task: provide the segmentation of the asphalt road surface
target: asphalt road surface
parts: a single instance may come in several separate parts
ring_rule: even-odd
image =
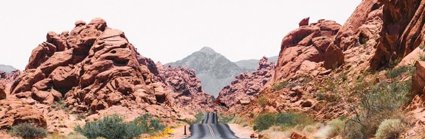
[[[218,118],[216,113],[207,113],[204,118],[200,124],[194,124],[190,126],[191,136],[189,139],[238,139],[230,129],[228,125],[226,124],[218,123]]]

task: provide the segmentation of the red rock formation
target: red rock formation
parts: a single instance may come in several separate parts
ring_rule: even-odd
[[[278,62],[275,69],[274,80],[270,82],[271,86],[264,89],[259,93],[259,97],[268,99],[266,100],[253,99],[247,106],[235,108],[236,113],[241,113],[249,111],[248,116],[251,117],[256,114],[267,112],[276,112],[299,111],[308,113],[312,115],[317,119],[330,119],[346,115],[350,113],[350,109],[346,98],[339,99],[339,103],[328,103],[319,99],[318,95],[330,95],[340,90],[327,91],[318,86],[326,84],[326,78],[341,78],[343,75],[348,76],[362,74],[370,67],[370,62],[374,54],[380,38],[379,34],[381,31],[383,22],[382,17],[382,4],[376,0],[368,0],[361,3],[343,26],[328,20],[321,20],[317,23],[313,23],[306,26],[301,26],[284,37],[282,43]],[[337,68],[339,70],[331,70]],[[262,105],[259,104],[261,100]],[[275,86],[281,86],[281,88]]]
[[[320,70],[323,70],[323,62],[327,59],[333,59],[333,57],[325,57],[325,53],[329,45],[341,26],[337,23],[333,21],[327,20],[319,20],[318,23],[313,23],[307,26],[302,26],[285,36],[282,42],[281,49],[276,67],[274,80],[284,80],[296,76],[296,74],[309,74],[313,71],[318,71],[312,74],[318,74]]]
[[[0,107],[1,105],[0,114],[0,128],[2,129],[6,128],[22,123],[29,122],[41,127],[47,127],[47,125],[46,120],[41,112],[35,107],[31,105],[20,100],[14,99],[6,99],[4,100],[0,100]]]
[[[309,22],[310,17],[308,17],[303,19],[299,22],[299,26],[306,26],[310,23]]]
[[[147,70],[146,65],[140,65],[137,59],[137,54],[134,47],[130,44],[121,31],[107,27],[106,22],[101,19],[94,19],[88,24],[81,22],[77,22],[75,27],[71,32],[58,35],[51,32],[47,34],[47,41],[43,43],[34,49],[26,69],[16,82],[13,84],[11,94],[21,97],[30,97],[40,102],[51,104],[54,100],[65,99],[67,104],[75,111],[97,110],[106,108],[112,105],[119,104],[128,105],[128,101],[136,99],[132,93],[139,89],[145,88],[145,90],[150,89],[147,85],[153,82],[151,73]]]
[[[331,44],[326,50],[326,57],[333,57],[325,60],[324,64],[326,68],[334,68],[339,66],[348,61],[346,60],[352,57],[345,54],[353,54],[348,50],[362,45],[366,45],[371,53],[374,53],[375,46],[379,41],[379,33],[382,27],[382,3],[378,2],[378,0],[363,0],[350,17],[341,28],[338,32]]]
[[[257,97],[259,93],[272,77],[274,67],[274,63],[269,63],[267,58],[263,57],[260,61],[257,71],[250,73],[243,73],[235,77],[235,80],[229,85],[225,87],[221,90],[217,99],[221,102],[228,107],[237,107],[233,105],[244,105],[248,104]]]
[[[381,38],[380,43],[377,47],[376,53],[371,61],[371,67],[376,69],[385,66],[390,63],[407,55],[417,47],[423,45],[424,39],[425,30],[423,29],[425,16],[425,0],[411,0],[395,1],[391,1],[381,0],[384,4],[383,13],[383,28],[380,34]]]
[[[425,92],[424,88],[425,86],[425,62],[423,61],[417,61],[415,65],[416,68],[415,73],[413,76],[412,87],[413,85],[412,89],[413,91],[420,94],[420,93]]]
[[[212,111],[212,107],[213,97],[203,92],[200,80],[197,78],[194,70],[178,67],[163,66],[160,64],[158,64],[159,76],[163,82],[169,86],[175,93],[174,100],[175,104],[183,109],[194,111]]]
[[[9,87],[12,82],[17,79],[17,78],[20,74],[20,71],[16,70],[18,71],[14,71],[10,73],[8,73],[0,72],[0,99],[2,99],[6,98],[7,95],[9,91]]]
[[[37,109],[43,111],[41,115],[47,122],[49,131],[58,130],[62,132],[70,132],[66,129],[73,126],[63,126],[60,121],[68,121],[72,118],[65,112],[53,108],[63,100],[64,104],[73,112],[95,112],[86,115],[94,119],[101,118],[102,113],[114,113],[118,108],[127,109],[136,115],[147,113],[157,117],[161,117],[165,120],[172,121],[168,118],[176,117],[184,119],[196,114],[196,110],[212,110],[204,107],[210,107],[210,96],[202,92],[199,85],[199,81],[195,78],[193,72],[178,69],[176,70],[171,69],[159,70],[153,61],[140,55],[132,44],[128,41],[123,32],[108,27],[104,19],[95,19],[87,24],[81,21],[77,21],[73,30],[59,34],[49,32],[46,37],[46,41],[34,49],[25,70],[17,78],[8,90],[0,86],[0,97],[3,89],[6,94],[10,94],[6,100],[15,100],[22,101],[24,105],[35,105]],[[1,124],[0,128],[7,128],[12,125],[9,119],[20,120],[19,117],[4,116],[0,115],[0,123],[7,122],[7,124]],[[5,109],[4,113],[14,113],[14,105],[5,100],[0,105],[10,105],[12,109]],[[173,79],[179,79],[175,85]],[[187,89],[190,93],[186,94]]]

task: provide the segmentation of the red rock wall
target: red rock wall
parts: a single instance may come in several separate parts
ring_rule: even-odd
[[[371,67],[376,69],[381,67],[386,66],[390,63],[402,58],[411,52],[417,47],[423,44],[424,39],[423,35],[425,30],[423,29],[424,23],[425,10],[424,8],[425,4],[425,0],[394,0],[390,1],[386,0],[381,0],[384,4],[383,13],[383,28],[380,34],[381,38],[380,43],[377,48],[375,55],[371,61]]]

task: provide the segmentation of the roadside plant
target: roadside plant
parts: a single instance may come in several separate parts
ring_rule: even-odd
[[[404,123],[399,119],[388,119],[386,120],[385,120],[380,124],[378,129],[375,135],[376,139],[393,139],[399,138],[400,134],[404,131],[406,127]]]
[[[89,139],[94,139],[100,137],[111,139],[131,139],[139,136],[145,133],[152,134],[156,132],[164,129],[164,125],[161,124],[159,120],[154,118],[147,114],[140,116],[130,122],[126,122],[120,117],[116,115],[108,116],[102,119],[93,122],[89,122],[82,127],[78,126],[75,130],[83,135]]]
[[[22,123],[11,127],[10,133],[14,136],[21,137],[24,139],[33,139],[42,138],[47,136],[47,132],[46,129],[40,127],[36,127],[36,126],[30,123]]]

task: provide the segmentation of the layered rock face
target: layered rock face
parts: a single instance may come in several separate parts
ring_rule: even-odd
[[[235,80],[231,82],[231,84],[225,87],[221,90],[217,99],[223,104],[228,107],[232,107],[236,108],[235,104],[236,105],[246,105],[256,98],[261,90],[270,80],[272,76],[274,69],[274,63],[270,63],[266,57],[263,57],[260,61],[258,65],[257,71],[249,73],[243,73],[235,77]]]

